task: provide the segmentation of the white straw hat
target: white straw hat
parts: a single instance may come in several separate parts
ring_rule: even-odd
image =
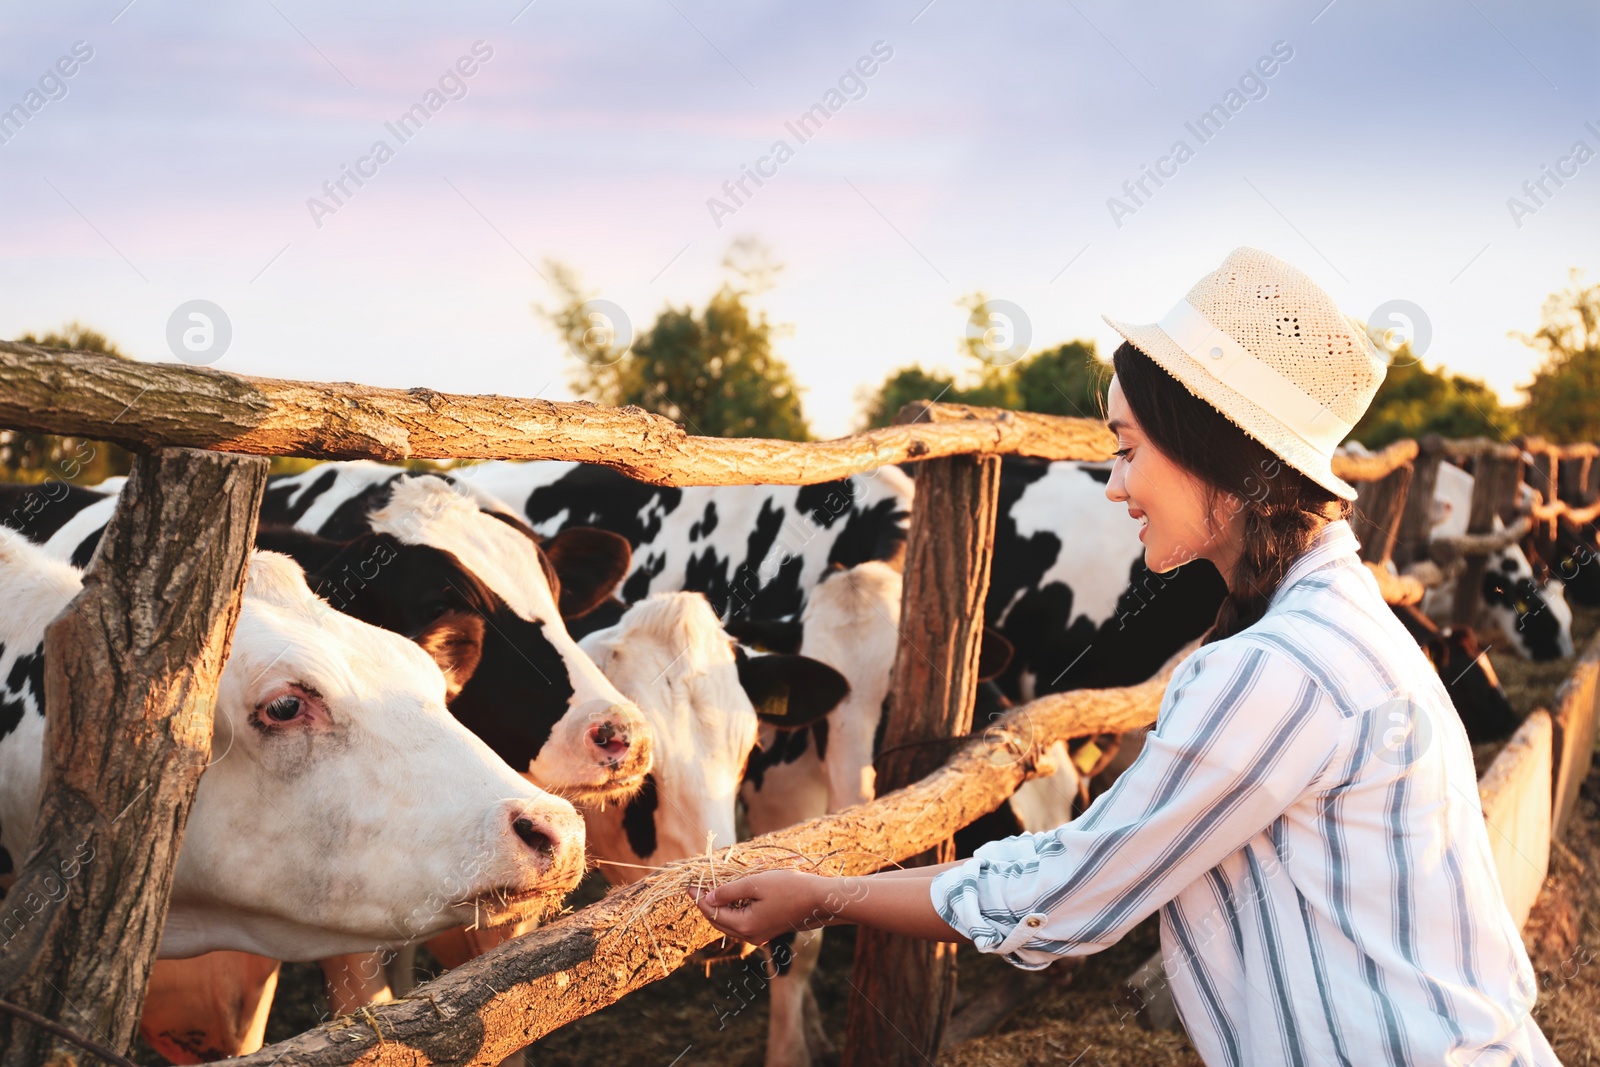
[[[1331,456],[1366,410],[1386,374],[1387,366],[1373,347],[1362,324],[1342,314],[1331,298],[1306,275],[1279,259],[1253,248],[1239,248],[1230,254],[1219,269],[1202,279],[1157,325],[1132,325],[1105,318],[1124,338],[1256,440],[1317,483],[1346,500],[1356,499],[1355,489],[1332,473]]]

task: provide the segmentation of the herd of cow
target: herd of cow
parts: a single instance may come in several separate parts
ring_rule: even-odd
[[[141,1033],[173,1062],[197,1062],[258,1047],[279,960],[323,960],[336,1012],[391,996],[381,961],[423,940],[448,967],[541,920],[595,864],[613,884],[735,840],[737,811],[757,834],[870,799],[902,601],[900,568],[915,482],[892,466],[824,485],[679,488],[644,485],[604,468],[567,463],[490,462],[425,476],[354,461],[269,480],[239,619],[215,704],[213,752],[189,819]],[[1209,626],[1226,588],[1204,561],[1158,575],[1144,567],[1137,523],[1104,496],[1107,465],[1006,459],[986,615],[983,713],[1059,690],[1137,684]],[[43,765],[43,630],[73,597],[118,499],[116,480],[94,488],[0,485],[0,800],[0,875],[28,851]],[[1567,599],[1600,604],[1591,531],[1565,531],[1562,566],[1547,566],[1511,545],[1486,566],[1484,624],[1513,653],[1540,660],[1573,654]],[[1507,735],[1518,722],[1472,630],[1434,623],[1450,606],[1433,595],[1420,606],[1394,608],[1435,662],[1474,741]],[[1030,782],[975,834],[1066,823],[1135,747],[1103,738],[1077,742],[1055,776]],[[809,1064],[826,1046],[807,988],[821,930],[774,950],[768,1064]],[[1472,479],[1445,464],[1434,506],[1438,532],[1464,524]],[[8,940],[29,915],[9,903],[0,916]]]

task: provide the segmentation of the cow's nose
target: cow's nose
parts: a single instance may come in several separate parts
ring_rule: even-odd
[[[507,825],[516,848],[537,866],[546,870],[562,869],[569,865],[574,853],[581,855],[584,847],[583,823],[575,814],[551,813],[532,808],[522,801],[512,801],[508,803]]]
[[[587,726],[584,736],[585,742],[598,763],[604,766],[617,767],[634,764],[649,758],[650,744],[650,732],[641,715],[636,709],[621,704],[610,706],[605,713]]]

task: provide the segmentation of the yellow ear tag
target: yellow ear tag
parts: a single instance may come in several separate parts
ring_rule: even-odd
[[[1088,741],[1072,756],[1072,762],[1081,774],[1086,776],[1090,774],[1102,755],[1102,749],[1092,741]]]

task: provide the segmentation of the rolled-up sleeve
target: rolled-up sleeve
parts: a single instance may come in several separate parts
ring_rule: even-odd
[[[941,917],[982,951],[999,953],[1016,966],[1038,970],[1062,955],[1084,955],[1111,946],[1136,924],[1262,831],[1317,782],[1347,739],[1349,722],[1308,672],[1290,656],[1239,636],[1200,649],[1176,670],[1140,756],[1078,820],[1054,830],[1024,834],[981,846],[969,861],[938,876],[931,885],[931,900]]]

